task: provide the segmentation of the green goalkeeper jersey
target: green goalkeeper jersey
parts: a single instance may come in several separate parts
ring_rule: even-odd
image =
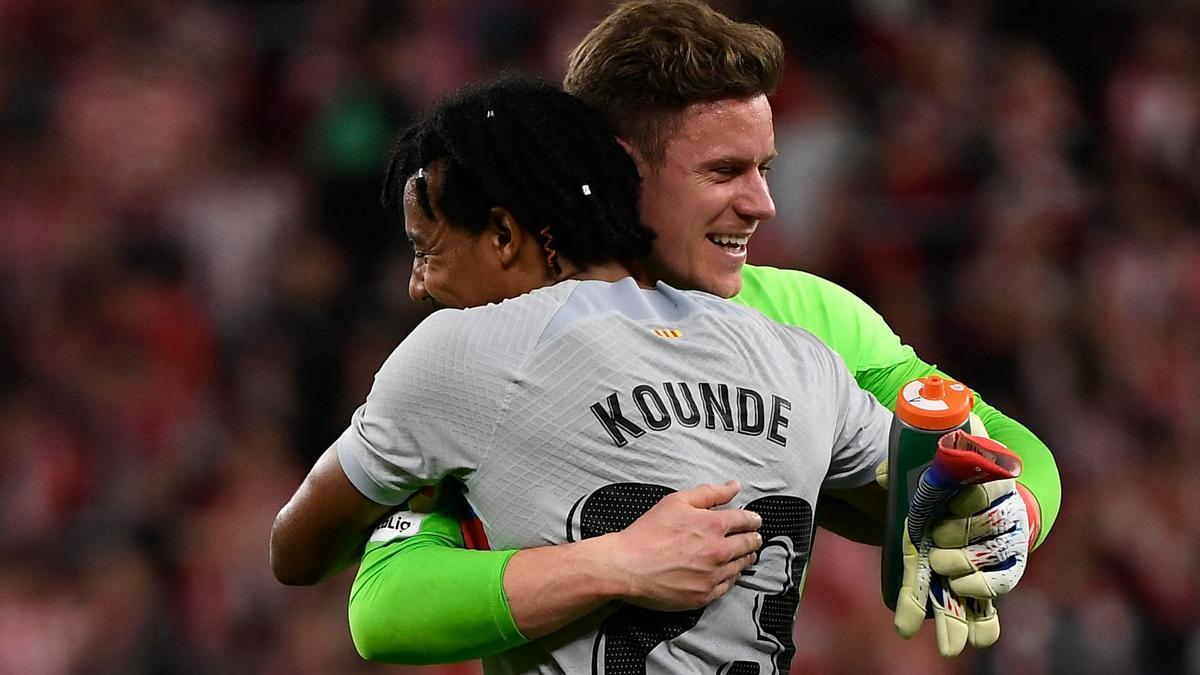
[[[458,524],[464,507],[461,500],[446,494],[434,513],[397,512],[383,522],[367,545],[351,594],[349,611],[352,636],[361,654],[368,659],[408,663],[441,663],[488,656],[526,642],[512,619],[503,590],[503,572],[514,551],[467,550]],[[743,291],[731,301],[754,308],[779,323],[800,327],[816,335],[842,357],[858,384],[891,410],[901,386],[915,378],[942,371],[920,359],[865,302],[836,284],[805,272],[747,265],[743,272]],[[991,437],[1019,453],[1025,465],[1020,481],[1039,502],[1041,524],[1038,545],[1050,531],[1059,509],[1060,487],[1057,469],[1049,449],[1025,427],[984,402],[976,393],[975,410]]]

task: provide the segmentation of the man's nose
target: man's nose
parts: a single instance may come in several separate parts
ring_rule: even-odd
[[[758,172],[752,172],[745,176],[745,185],[742,193],[734,203],[734,208],[740,217],[757,221],[768,221],[776,215],[776,211],[765,174]]]

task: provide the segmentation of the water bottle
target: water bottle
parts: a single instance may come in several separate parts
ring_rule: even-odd
[[[886,524],[881,561],[882,594],[885,604],[893,611],[902,580],[903,562],[902,557],[904,523],[912,497],[916,490],[922,473],[932,462],[940,438],[950,432],[967,427],[974,401],[972,390],[960,383],[934,374],[911,381],[903,386],[898,395],[889,440]]]

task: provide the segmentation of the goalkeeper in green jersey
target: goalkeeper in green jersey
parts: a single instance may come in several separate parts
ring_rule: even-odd
[[[865,303],[837,285],[802,272],[745,266],[747,245],[757,225],[775,215],[765,178],[775,151],[768,97],[778,82],[783,57],[777,38],[764,28],[733,22],[696,2],[634,2],[617,9],[572,52],[565,88],[606,113],[643,175],[641,216],[658,235],[640,276],[665,281],[676,287],[705,290],[752,307],[779,322],[808,329],[840,354],[860,385],[890,408],[902,383],[939,370],[918,358]],[[453,661],[493,654],[562,627],[608,589],[570,576],[578,570],[570,545],[518,551],[476,551],[463,548],[477,530],[460,524],[462,500],[446,488],[432,513],[416,508],[390,516],[392,523],[405,524],[403,539],[368,544],[352,598],[351,617],[374,642],[365,651],[390,660],[413,662]],[[975,410],[990,436],[1020,454],[1026,466],[1017,488],[1025,508],[1003,512],[1024,522],[995,521],[1031,532],[1034,537],[985,556],[982,541],[998,533],[977,525],[990,519],[987,504],[964,523],[959,539],[936,542],[960,562],[950,583],[986,599],[1008,591],[1013,581],[995,572],[1043,540],[1057,515],[1060,496],[1058,474],[1048,448],[1024,427],[977,398]],[[278,578],[289,583],[314,583],[354,562],[382,512],[323,498],[330,490],[318,480],[307,483],[280,513],[272,533],[272,563]],[[818,523],[859,541],[878,542],[882,535],[879,494],[843,501],[821,498]],[[700,606],[708,595],[664,562],[642,570],[647,607],[678,609]],[[649,513],[636,523],[647,552],[657,527],[669,527],[669,519],[701,518],[734,494],[711,488],[688,504],[693,512]],[[429,298],[424,260],[416,258],[409,290],[415,299]],[[337,460],[324,457],[309,478],[321,477]],[[993,617],[967,616],[981,622]],[[962,648],[952,643],[943,652]]]

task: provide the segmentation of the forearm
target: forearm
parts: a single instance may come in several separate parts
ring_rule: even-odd
[[[413,664],[447,663],[490,656],[527,642],[513,621],[503,590],[503,577],[514,551],[481,551],[456,548],[450,540],[424,535],[383,545],[369,545],[353,587],[349,607],[349,622],[353,641],[360,654],[367,660]]]
[[[374,526],[390,509],[367,499],[349,482],[339,465],[335,448],[330,448],[319,459],[297,491],[276,517],[270,534],[270,560],[273,573],[280,582],[291,585],[307,585],[314,584],[344,569],[358,559],[358,554]]]
[[[278,582],[293,586],[306,586],[316,584],[345,570],[361,558],[362,545],[366,537],[365,533],[358,535],[328,538],[320,542],[310,541],[298,546],[282,537],[272,536],[270,558],[273,572]]]
[[[1040,512],[1040,529],[1035,547],[1043,542],[1057,517],[1061,501],[1061,485],[1058,469],[1049,448],[1024,426],[987,404],[977,396],[974,412],[981,418],[990,437],[1006,446],[1022,458],[1023,466],[1022,472],[1017,482],[1026,488],[1036,502],[1033,506]]]
[[[601,538],[575,543],[513,551],[479,551],[457,548],[462,545],[437,524],[432,535],[429,530],[436,513],[424,522],[422,535],[386,544],[369,544],[352,591],[349,609],[351,633],[359,653],[368,660],[410,664],[443,663],[489,656],[550,633],[618,598],[621,585],[615,582]]]
[[[339,573],[360,560],[364,544],[369,534],[369,528],[340,528],[323,531],[311,537],[304,533],[310,531],[298,520],[302,519],[286,506],[277,516],[272,531],[270,551],[270,559],[273,572],[279,581],[288,585],[312,585]]]
[[[574,543],[528,549],[517,552],[510,560],[504,578],[504,588],[515,623],[526,637],[533,639],[550,633],[622,596],[620,573],[608,564],[611,557],[603,552],[603,537]]]

